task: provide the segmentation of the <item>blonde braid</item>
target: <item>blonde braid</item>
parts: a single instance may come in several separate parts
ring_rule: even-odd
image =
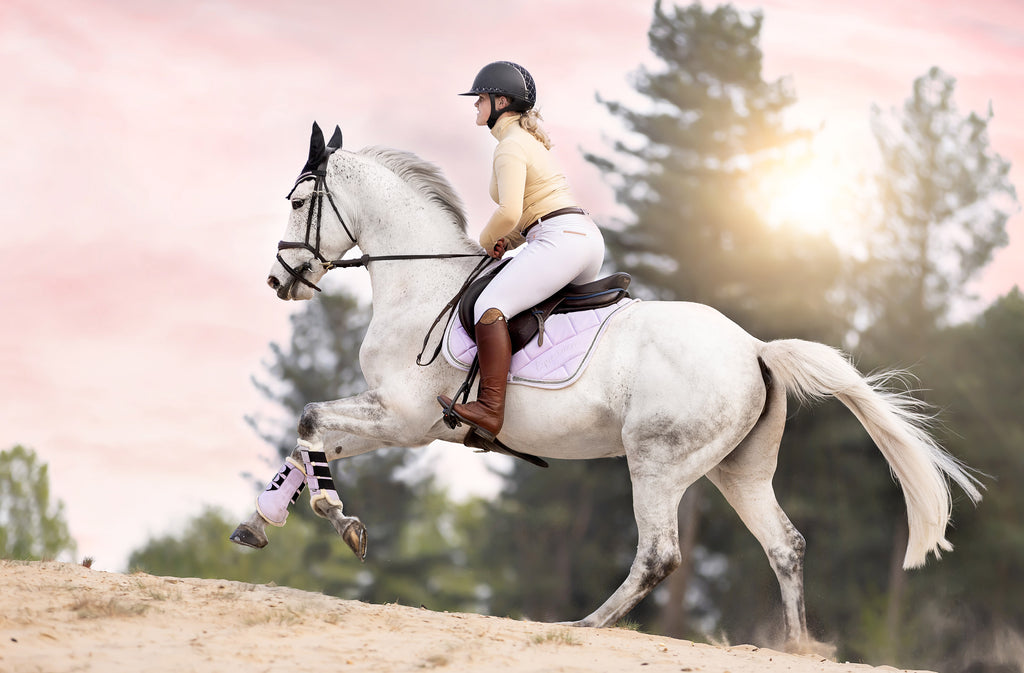
[[[536,109],[531,109],[522,113],[519,120],[520,127],[527,131],[532,135],[548,149],[550,150],[552,146],[552,141],[547,133],[540,124],[542,117]]]

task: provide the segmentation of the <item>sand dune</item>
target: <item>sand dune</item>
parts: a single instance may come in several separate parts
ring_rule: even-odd
[[[396,605],[371,605],[288,588],[217,580],[187,579],[101,572],[70,564],[0,561],[0,671],[5,673],[122,672],[194,672],[203,673],[283,671],[469,671],[548,672],[690,671],[708,673],[861,673],[898,670],[827,661],[818,656],[796,656],[748,646],[724,648],[616,629],[583,629],[470,614],[442,613]]]

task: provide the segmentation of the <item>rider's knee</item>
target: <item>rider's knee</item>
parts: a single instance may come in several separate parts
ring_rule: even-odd
[[[486,325],[492,324],[505,318],[501,310],[496,308],[488,308],[482,315],[479,322]]]

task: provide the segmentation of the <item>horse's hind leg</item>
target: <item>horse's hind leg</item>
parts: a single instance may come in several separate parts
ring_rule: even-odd
[[[706,475],[722,493],[763,548],[779,583],[783,607],[786,636],[786,650],[831,655],[831,648],[811,639],[807,630],[805,612],[803,566],[805,540],[779,505],[772,486],[772,479],[775,472],[779,447],[785,422],[786,406],[785,391],[771,387],[765,413],[748,435],[733,452]]]
[[[741,479],[716,468],[707,475],[723,494],[761,545],[778,580],[783,607],[786,637],[786,650],[805,649],[804,644],[809,641],[806,624],[803,581],[804,539],[778,504],[770,481]]]

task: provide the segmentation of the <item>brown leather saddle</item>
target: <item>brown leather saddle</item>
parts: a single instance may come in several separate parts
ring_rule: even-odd
[[[554,295],[533,307],[513,316],[508,322],[508,326],[513,354],[520,350],[539,334],[538,345],[543,345],[545,322],[550,315],[570,313],[609,306],[629,296],[627,289],[631,280],[629,274],[620,272],[585,284],[565,286]],[[483,289],[496,277],[508,259],[493,270],[477,279],[468,287],[459,304],[458,315],[461,324],[471,339],[475,339],[474,306]]]

